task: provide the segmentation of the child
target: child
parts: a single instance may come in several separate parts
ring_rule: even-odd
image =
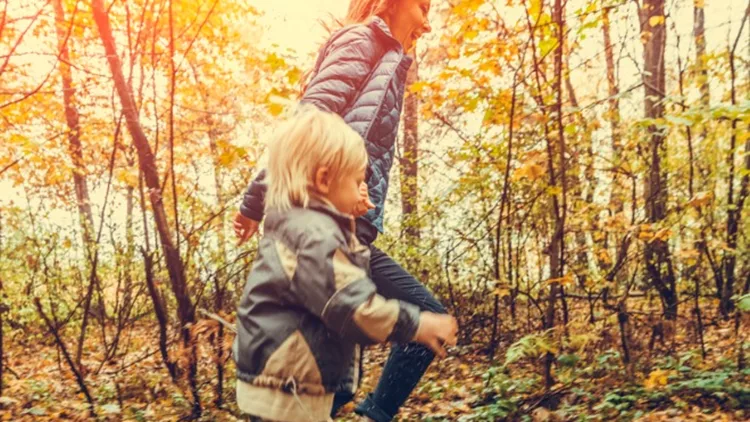
[[[258,254],[241,298],[237,316],[237,335],[233,348],[237,369],[237,401],[239,409],[255,420],[286,422],[329,420],[334,391],[356,391],[359,379],[359,345],[383,342],[420,342],[444,356],[443,344],[455,344],[457,327],[454,317],[420,311],[414,304],[382,298],[368,277],[369,249],[358,242],[354,232],[354,218],[364,213],[360,188],[364,180],[367,157],[363,139],[337,115],[308,106],[303,108],[276,131],[269,147],[268,184],[264,237],[260,240]]]

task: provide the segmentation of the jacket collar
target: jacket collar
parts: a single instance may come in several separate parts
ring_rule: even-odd
[[[376,16],[371,17],[367,25],[375,30],[375,31],[380,33],[392,43],[399,48],[399,49],[403,54],[403,47],[399,41],[394,38],[391,32],[390,28],[387,24],[381,17],[376,15]]]
[[[338,211],[334,206],[324,199],[312,196],[309,201],[307,208],[324,213],[330,216],[344,227],[349,228],[354,220],[352,216]]]
[[[325,214],[331,217],[344,232],[347,237],[352,237],[356,230],[355,220],[353,216],[342,213],[337,210],[328,202],[324,199],[312,196],[308,202],[308,206],[303,208]],[[275,230],[277,226],[288,218],[288,213],[279,211],[276,209],[269,209],[265,217],[264,228],[267,233]],[[302,207],[294,207],[292,208],[302,209]]]

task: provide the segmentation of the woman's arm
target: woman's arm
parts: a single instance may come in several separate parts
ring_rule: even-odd
[[[249,185],[244,195],[238,211],[235,215],[233,223],[235,233],[239,240],[238,245],[243,244],[257,232],[264,215],[264,199],[267,188],[265,177],[267,172],[264,168]]]
[[[266,179],[266,169],[263,169],[250,184],[243,196],[242,202],[240,206],[240,213],[246,217],[256,221],[262,221],[264,214],[264,201],[267,188]]]

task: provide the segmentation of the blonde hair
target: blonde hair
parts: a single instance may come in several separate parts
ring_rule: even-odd
[[[348,9],[346,16],[342,19],[330,15],[328,20],[323,19],[319,21],[330,37],[336,31],[346,26],[358,24],[366,23],[375,16],[387,19],[390,13],[401,0],[351,0]],[[304,72],[299,82],[299,94],[303,96],[313,75],[313,69],[309,69]]]
[[[345,20],[345,24],[353,24],[365,22],[374,16],[385,17],[387,11],[393,7],[399,0],[351,0]]]
[[[347,125],[340,116],[320,110],[310,105],[301,105],[295,115],[281,124],[275,131],[270,140],[267,171],[268,187],[265,199],[266,208],[284,211],[294,207],[308,207],[311,197],[318,197],[313,187],[315,173],[322,167],[328,167],[330,178],[334,180],[342,176],[365,170],[368,158],[364,142],[360,135]]]

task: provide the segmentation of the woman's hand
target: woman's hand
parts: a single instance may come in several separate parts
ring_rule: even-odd
[[[422,344],[428,347],[438,356],[442,358],[446,356],[445,344],[451,346],[456,344],[458,327],[456,319],[452,316],[443,314],[438,314],[430,312],[422,312],[420,315],[419,327],[415,336],[414,341]]]
[[[241,245],[254,235],[258,230],[260,223],[257,221],[244,216],[239,212],[237,212],[234,218],[233,226],[236,235],[239,239],[237,246]]]
[[[374,204],[370,201],[368,191],[368,187],[366,183],[362,182],[359,187],[360,199],[352,214],[355,218],[365,215],[369,210],[375,208]]]

